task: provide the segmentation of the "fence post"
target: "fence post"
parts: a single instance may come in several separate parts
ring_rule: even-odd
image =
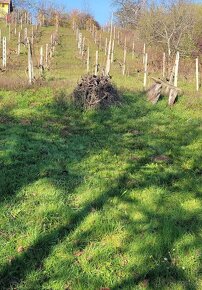
[[[113,38],[112,46],[111,59],[111,63],[115,62],[114,61],[114,51],[115,41]]]
[[[198,93],[199,89],[199,60],[197,56],[196,61],[196,90]]]
[[[88,46],[87,53],[87,73],[89,73],[89,69],[90,59],[90,55],[89,48]]]
[[[96,51],[96,55],[95,68],[95,74],[97,77],[98,71],[98,50]]]
[[[146,46],[144,42],[143,51],[143,64],[145,64],[145,60],[146,50]]]
[[[134,59],[134,52],[135,44],[133,40],[132,49],[132,59]]]
[[[34,77],[33,68],[33,64],[32,53],[32,49],[31,44],[28,38],[28,72],[29,84],[31,85],[33,82]]]
[[[105,74],[108,75],[110,71],[111,57],[111,50],[112,40],[113,20],[113,13],[112,15],[111,22],[110,37],[109,43],[108,46],[108,52],[106,65]]]
[[[21,32],[19,32],[18,35],[18,40],[17,51],[18,57],[20,55],[21,49]]]
[[[148,55],[149,54],[145,53],[144,64],[144,81],[143,88],[146,89],[147,83],[147,69],[148,59]]]
[[[6,68],[7,64],[7,42],[6,37],[3,37],[3,52],[2,50],[3,63],[2,63],[4,68]]]
[[[41,46],[40,51],[40,66],[41,74],[43,74],[43,46]]]
[[[46,44],[46,53],[45,58],[46,68],[48,65],[48,56],[49,44]]]
[[[107,54],[107,49],[108,43],[108,39],[106,37],[105,44],[105,57]]]
[[[81,52],[83,58],[84,55],[85,49],[85,37],[83,37],[82,46],[82,54]]]
[[[166,55],[164,51],[163,56],[163,64],[162,75],[164,79],[165,77],[165,73],[166,59]]]
[[[176,55],[175,68],[174,82],[174,86],[178,87],[177,86],[178,82],[178,73],[179,65],[179,61],[180,55],[179,57],[179,53],[178,51]]]
[[[124,50],[124,54],[123,63],[123,67],[122,71],[123,77],[125,75],[126,65],[126,58],[127,50],[125,45]]]

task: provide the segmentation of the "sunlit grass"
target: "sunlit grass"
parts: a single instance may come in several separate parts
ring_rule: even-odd
[[[49,87],[35,88],[20,92],[0,91],[0,166],[1,170],[0,181],[0,244],[0,289],[99,289],[103,288],[118,289],[201,289],[202,284],[201,273],[201,226],[202,222],[201,205],[201,134],[200,98],[183,96],[173,108],[168,107],[166,97],[155,106],[148,103],[142,91],[140,78],[135,83],[132,76],[123,78],[120,74],[114,74],[113,79],[119,88],[123,87],[121,106],[113,107],[103,110],[93,110],[85,112],[75,108],[68,96],[79,78],[85,71],[85,64],[74,58],[76,45],[73,41],[75,36],[68,31],[52,62],[53,69],[46,78],[54,78]]]

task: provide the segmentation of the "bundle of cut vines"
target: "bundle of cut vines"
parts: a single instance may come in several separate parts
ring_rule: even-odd
[[[109,76],[105,76],[101,75],[99,76],[91,75],[87,75],[83,77],[82,77],[80,81],[78,82],[77,86],[74,90],[73,95],[74,100],[76,104],[77,105],[85,109],[94,108],[99,108],[97,107],[103,108],[107,107],[120,101],[119,95],[117,90],[115,86],[112,84],[111,79]]]

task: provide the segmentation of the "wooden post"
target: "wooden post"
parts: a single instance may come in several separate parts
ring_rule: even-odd
[[[145,64],[145,58],[146,50],[146,46],[144,42],[143,51],[143,64]]]
[[[99,43],[99,50],[103,49],[102,48],[102,36],[100,32]]]
[[[43,46],[41,46],[40,51],[40,62],[39,62],[41,74],[43,74]]]
[[[32,53],[32,49],[31,44],[28,38],[28,72],[29,84],[31,85],[33,82],[34,77],[33,68],[33,64]]]
[[[21,32],[19,32],[18,35],[18,40],[17,51],[18,57],[20,55],[21,49]]]
[[[33,47],[34,41],[34,29],[32,25],[31,38],[31,43]]]
[[[196,61],[196,90],[198,93],[199,89],[199,60],[197,56]]]
[[[97,77],[98,71],[98,58],[99,54],[98,56],[98,50],[96,51],[96,55],[95,68],[95,74]]]
[[[134,52],[135,44],[133,40],[132,49],[132,59],[134,59]]]
[[[90,55],[89,48],[88,46],[87,53],[87,73],[89,73],[89,69],[90,59]]]
[[[166,55],[164,51],[163,56],[163,64],[162,75],[164,79],[165,77],[165,73],[166,59]]]
[[[1,48],[2,40],[2,32],[0,28],[0,46]]]
[[[6,37],[3,37],[3,44],[2,57],[3,59],[2,64],[5,69],[7,65],[7,42]]]
[[[85,37],[83,37],[82,46],[82,54],[81,52],[82,56],[83,57],[85,50]]]
[[[78,46],[79,52],[81,55],[82,43],[82,33],[79,33]]]
[[[109,43],[108,46],[108,52],[106,65],[105,74],[108,75],[109,75],[110,70],[111,58],[111,52],[112,38],[112,34],[113,30],[112,32],[113,26],[113,13],[112,15],[111,22],[110,37]]]
[[[108,39],[106,37],[105,46],[105,57],[107,54],[107,49],[108,43]]]
[[[94,41],[96,45],[97,43],[97,29],[95,32]]]
[[[46,69],[48,65],[48,56],[49,48],[49,44],[46,44],[46,50],[45,59]]]
[[[111,57],[111,39],[109,40],[108,49],[107,59],[106,68],[106,73],[105,71],[106,75],[108,75],[110,71]]]
[[[178,73],[179,65],[179,61],[180,55],[179,57],[179,52],[177,52],[176,56],[175,67],[174,82],[174,86],[177,87],[178,81]]]
[[[123,64],[122,71],[123,77],[125,75],[126,65],[126,60],[127,50],[126,43],[126,39],[125,37],[124,51]]]
[[[25,28],[24,29],[24,41],[27,46],[28,31],[27,27]]]
[[[148,55],[149,54],[145,53],[144,66],[144,81],[143,88],[146,89],[147,83],[147,67],[148,59]]]
[[[115,41],[113,38],[112,46],[111,59],[111,63],[115,62],[114,61],[114,51]]]

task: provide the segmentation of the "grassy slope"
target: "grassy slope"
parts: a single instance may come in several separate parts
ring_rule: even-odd
[[[173,109],[167,107],[166,100],[162,100],[155,107],[148,104],[143,94],[126,91],[123,95],[123,105],[103,111],[82,112],[76,109],[66,99],[63,93],[51,88],[34,88],[24,92],[0,92],[0,165],[1,169],[0,182],[1,201],[0,212],[0,289],[99,289],[104,286],[113,289],[202,289],[201,268],[201,240],[202,234],[201,193],[200,182],[201,175],[200,108],[196,103],[196,96],[189,100],[185,95]],[[70,31],[63,31],[62,42],[52,62],[52,68],[47,77],[53,80],[53,86],[65,86],[66,92],[70,93],[78,78],[85,70],[85,65],[75,58],[76,45]],[[117,84],[129,88],[140,88],[140,84],[131,77],[123,78],[114,72],[114,79]]]

